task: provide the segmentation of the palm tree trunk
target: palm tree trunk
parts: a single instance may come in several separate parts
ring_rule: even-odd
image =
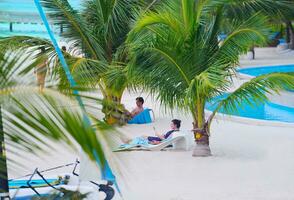
[[[255,57],[255,52],[254,47],[253,45],[250,49],[250,50],[252,53],[252,58],[254,61]]]
[[[196,122],[193,123],[195,141],[196,143],[195,148],[194,148],[192,156],[197,157],[204,157],[211,156],[211,152],[209,144],[209,136],[207,126],[208,125],[206,122],[203,129],[199,129]]]
[[[7,168],[5,151],[4,136],[4,132],[2,119],[2,115],[1,104],[0,106],[0,199],[9,199],[9,192],[8,181]]]
[[[291,21],[287,21],[286,23],[288,28],[289,28],[290,38],[290,44],[289,48],[292,50],[294,50],[294,29],[292,25],[292,22]]]
[[[108,97],[104,99],[102,111],[105,115],[104,119],[106,122],[107,123],[111,125],[125,125],[129,119],[129,118],[127,115],[126,110],[123,104],[121,104],[121,97],[117,97],[112,95],[109,95]]]
[[[290,28],[286,23],[286,43],[288,43],[289,45],[290,41]]]

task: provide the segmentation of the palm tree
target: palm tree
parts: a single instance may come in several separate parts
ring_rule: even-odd
[[[294,33],[293,28],[291,24],[291,20],[293,19],[293,15],[294,3],[292,0],[256,0],[252,1],[244,0],[238,0],[227,6],[225,15],[230,21],[235,19],[242,20],[246,20],[246,16],[254,14],[260,12],[267,16],[270,20],[270,25],[276,28],[279,24],[281,27],[284,22],[289,32],[289,39],[290,47],[294,49]],[[253,60],[254,58],[254,46],[249,50],[253,52]],[[280,37],[281,33],[276,36]],[[229,24],[231,23],[226,23]]]
[[[231,22],[237,19],[238,21],[246,20],[248,16],[253,15],[257,13],[261,13],[269,18],[269,25],[271,25],[273,29],[277,29],[284,21],[286,24],[286,21],[293,18],[292,14],[294,7],[294,2],[291,0],[264,0],[266,1],[260,0],[249,1],[247,0],[241,0],[237,1],[231,1],[231,3],[226,5],[225,12],[224,14],[229,22],[222,25],[223,33],[227,33],[228,27],[226,26],[230,26]],[[253,59],[255,59],[255,54],[254,45],[249,48],[253,55]],[[276,44],[278,38],[281,37],[282,33],[276,35],[274,39]]]
[[[97,0],[86,1],[81,12],[73,9],[67,0],[42,0],[41,3],[46,9],[52,23],[65,27],[61,36],[70,43],[70,49],[74,51],[78,50],[82,52],[82,57],[73,57],[67,54],[68,61],[74,77],[79,81],[79,85],[88,86],[94,89],[98,87],[103,96],[103,107],[102,111],[104,112],[106,121],[110,124],[114,124],[124,117],[124,107],[121,103],[122,95],[128,83],[126,70],[127,60],[127,50],[124,44],[125,40],[130,28],[130,24],[133,20],[133,15],[139,10],[142,3],[136,0],[119,0],[115,1]],[[51,55],[52,60],[56,60],[56,55],[49,41],[40,38],[24,37],[16,37],[6,38],[0,42],[0,45],[19,48],[37,47],[44,46],[47,54]],[[53,68],[53,72],[60,81],[60,85],[65,86],[67,83],[64,72],[59,68],[59,62],[54,62],[58,65]]]
[[[58,152],[59,150],[48,144],[46,140],[62,141],[77,151],[80,147],[92,161],[96,161],[98,156],[101,162],[101,167],[104,168],[105,162],[105,145],[102,147],[103,138],[107,138],[107,135],[102,135],[103,130],[113,130],[113,129],[95,117],[90,118],[94,127],[90,127],[85,124],[83,115],[83,111],[73,99],[71,96],[72,90],[64,94],[55,89],[47,89],[40,93],[37,88],[33,86],[33,81],[34,77],[23,75],[23,69],[30,68],[24,64],[31,65],[21,52],[0,55],[0,88],[1,122],[1,127],[0,131],[1,147],[4,146],[3,140],[5,134],[5,144],[7,144],[7,150],[21,157],[21,152],[28,152],[35,153],[40,150],[54,151]],[[5,184],[0,186],[8,192],[6,161],[5,155],[1,154],[1,183]],[[21,165],[15,159],[10,166],[16,169]],[[106,145],[110,141],[106,141]]]
[[[128,39],[132,54],[132,63],[130,71],[141,80],[141,85],[157,97],[162,104],[172,109],[179,108],[190,112],[193,118],[193,127],[195,140],[197,144],[192,156],[206,156],[211,155],[209,144],[210,128],[211,123],[217,111],[222,108],[228,111],[237,110],[239,105],[244,101],[252,105],[251,101],[260,102],[267,100],[266,94],[276,92],[280,90],[294,87],[294,78],[291,74],[277,73],[257,77],[242,85],[218,103],[215,110],[206,118],[205,104],[216,97],[227,93],[232,85],[239,59],[239,55],[246,52],[254,44],[262,45],[266,42],[267,26],[267,18],[259,13],[251,14],[244,20],[228,20],[224,14],[227,8],[237,1],[221,1],[217,0],[205,1],[186,0],[178,1],[166,0],[153,11],[142,14],[136,22],[130,34]],[[221,44],[218,40],[218,36],[221,32],[224,24],[229,22],[228,36]]]

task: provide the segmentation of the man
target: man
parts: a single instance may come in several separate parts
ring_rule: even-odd
[[[127,111],[127,114],[132,118],[139,114],[144,110],[143,106],[144,102],[144,99],[141,97],[137,97],[136,100],[136,108],[134,108],[131,112]]]

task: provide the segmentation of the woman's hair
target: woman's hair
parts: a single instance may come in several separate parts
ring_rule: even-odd
[[[173,119],[172,122],[173,123],[175,124],[177,128],[180,128],[181,124],[181,120],[175,119]]]

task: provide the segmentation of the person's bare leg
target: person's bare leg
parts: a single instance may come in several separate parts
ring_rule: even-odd
[[[123,135],[119,138],[121,139],[123,143],[128,144],[132,141],[132,139],[124,135]]]
[[[44,84],[40,84],[39,88],[39,92],[43,92],[44,86]]]
[[[37,72],[37,83],[39,87],[39,92],[43,92],[44,86],[45,88],[45,83],[46,73],[40,73],[38,74]]]

